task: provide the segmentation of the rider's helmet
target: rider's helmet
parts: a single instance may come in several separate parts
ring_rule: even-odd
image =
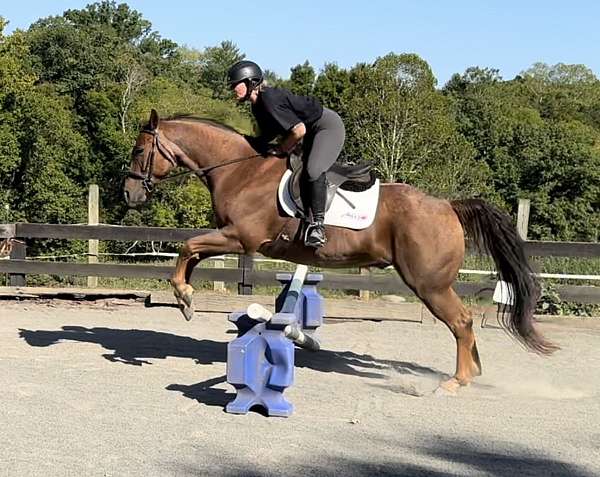
[[[237,84],[243,81],[248,81],[248,90],[252,90],[262,83],[264,78],[261,68],[254,62],[246,60],[243,60],[236,63],[232,66],[230,68],[227,75],[227,81],[230,87],[233,87]]]

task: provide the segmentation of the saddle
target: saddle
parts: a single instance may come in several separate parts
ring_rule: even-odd
[[[343,190],[355,192],[361,192],[367,190],[375,184],[376,178],[369,164],[363,165],[351,165],[335,163],[326,173],[327,197],[325,211],[329,209],[336,194],[343,198],[352,207],[354,205],[343,195]],[[288,188],[289,194],[298,209],[297,211],[306,217],[307,211],[304,206],[303,197],[306,198],[305,188],[304,165],[301,154],[292,153],[288,160],[288,169],[291,170],[291,177],[288,183]]]

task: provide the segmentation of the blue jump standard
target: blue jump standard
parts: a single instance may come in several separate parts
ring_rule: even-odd
[[[228,413],[245,414],[254,406],[258,405],[263,407],[269,416],[289,417],[293,411],[293,405],[283,396],[283,392],[294,383],[294,363],[295,345],[313,351],[318,351],[320,347],[319,342],[313,337],[315,330],[323,323],[323,297],[317,292],[317,285],[324,277],[320,274],[306,274],[307,266],[299,266],[294,274],[277,274],[277,279],[285,287],[276,299],[274,315],[259,304],[250,305],[246,311],[229,314],[229,320],[237,325],[239,336],[228,344],[227,369],[227,382],[234,386],[237,392],[236,398],[225,407]]]

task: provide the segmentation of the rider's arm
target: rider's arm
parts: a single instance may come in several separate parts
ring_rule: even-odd
[[[292,150],[297,143],[301,139],[305,136],[306,132],[306,125],[302,122],[300,122],[290,129],[287,134],[281,142],[279,146],[282,152],[287,153]]]

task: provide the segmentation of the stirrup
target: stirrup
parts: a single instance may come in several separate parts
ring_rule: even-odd
[[[320,222],[307,223],[305,232],[304,241],[305,246],[316,248],[323,247],[327,242],[327,238],[324,231],[324,223]],[[318,237],[312,236],[313,231],[318,230],[316,229],[321,229],[322,238]]]

